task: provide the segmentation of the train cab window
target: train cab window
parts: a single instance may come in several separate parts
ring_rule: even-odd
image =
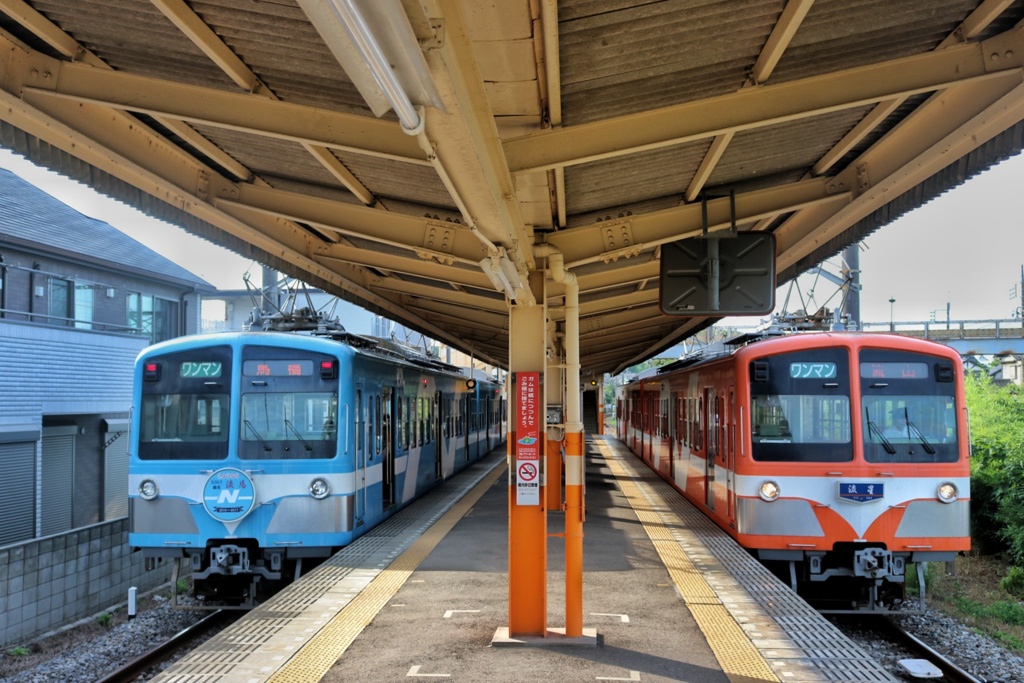
[[[212,347],[197,351],[187,351],[149,357],[140,361],[142,403],[139,408],[139,428],[138,457],[143,460],[222,460],[228,456],[231,367],[231,350],[227,347]]]
[[[915,353],[876,349],[866,349],[861,352],[859,372],[862,396],[861,412],[865,459],[871,462],[900,463],[923,463],[956,462],[959,456],[954,385],[948,378],[949,360]]]
[[[753,459],[764,461],[821,462],[842,462],[853,460],[851,421],[849,363],[845,350],[825,348],[805,350],[758,359],[751,364],[751,437]]]

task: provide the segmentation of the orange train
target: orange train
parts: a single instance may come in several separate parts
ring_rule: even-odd
[[[841,332],[744,335],[726,343],[727,352],[683,359],[620,387],[617,403],[617,436],[639,457],[810,602],[826,612],[886,611],[905,600],[906,575],[915,566],[922,587],[925,562],[950,560],[970,547],[969,516],[970,484],[968,426],[961,359],[955,351],[935,343],[893,335]]]

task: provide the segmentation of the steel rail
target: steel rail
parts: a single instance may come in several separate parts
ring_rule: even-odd
[[[220,622],[229,614],[222,609],[209,614],[190,626],[182,630],[148,652],[143,654],[102,678],[98,679],[97,683],[127,683],[136,679],[141,673],[167,659],[181,649],[183,645],[216,626]]]
[[[935,665],[943,674],[943,680],[949,683],[985,683],[980,679],[975,677],[962,669],[918,638],[904,629],[889,617],[883,620],[891,630],[892,634],[912,651],[921,655],[926,660]]]

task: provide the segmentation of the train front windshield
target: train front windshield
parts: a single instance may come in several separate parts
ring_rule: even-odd
[[[261,347],[245,347],[241,365],[236,449],[230,449],[232,390],[236,392],[230,347],[202,347],[153,357],[144,362],[137,456],[143,460],[226,460],[232,451],[241,460],[282,460],[332,458],[337,454],[338,424],[338,366],[336,358],[304,351]]]
[[[144,360],[142,371],[143,377],[137,455],[142,460],[222,460],[228,457],[230,398],[232,376],[230,347],[218,346],[169,354]]]
[[[812,349],[759,359],[751,362],[752,426],[752,451],[754,459],[763,461],[828,462],[850,461],[853,457],[851,426],[849,364],[845,349]]]
[[[752,449],[753,460],[784,462],[844,462],[854,460],[851,423],[860,418],[864,460],[878,463],[921,462],[954,462],[959,458],[953,366],[947,359],[916,353],[878,349],[861,349],[852,373],[845,348],[804,350],[755,360],[750,364]],[[861,404],[855,416],[851,406],[851,383],[859,382]]]
[[[859,372],[862,398],[861,415],[863,422],[865,460],[872,462],[887,463],[910,462],[926,463],[955,462],[959,458],[953,364],[947,359],[897,351],[866,349],[860,355]]]

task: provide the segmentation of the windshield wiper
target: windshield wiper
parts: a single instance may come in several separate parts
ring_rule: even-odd
[[[915,435],[920,441],[925,450],[929,454],[935,454],[936,450],[930,443],[923,434],[909,419],[909,415],[906,407],[904,408],[905,416],[905,421],[909,432]]]
[[[290,429],[294,433],[298,439],[302,444],[304,448],[307,452],[311,452],[313,450],[311,445],[305,440],[297,429],[292,423],[292,422],[285,417],[284,422],[286,429]]]
[[[875,423],[870,419],[869,409],[865,406],[865,417],[868,430],[869,439],[875,436],[879,440],[888,454],[892,455],[896,454],[896,450]]]
[[[256,429],[249,419],[244,420],[244,425],[249,429],[259,442],[263,448],[265,452],[271,452],[271,447],[267,444],[265,440]]]

